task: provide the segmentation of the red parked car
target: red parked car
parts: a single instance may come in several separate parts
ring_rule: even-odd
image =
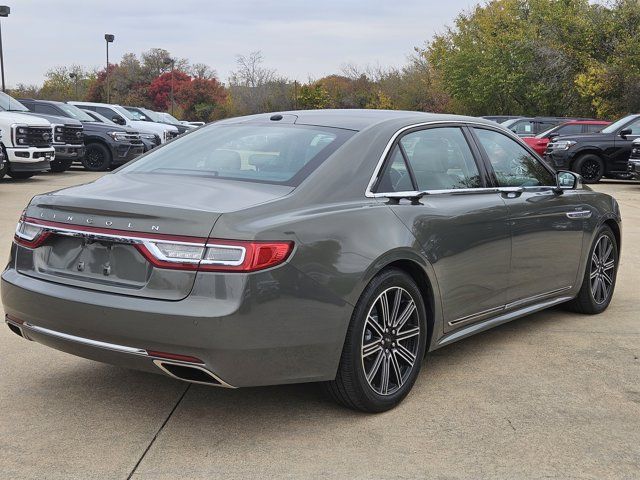
[[[574,120],[556,126],[534,137],[524,137],[523,140],[536,151],[539,155],[543,155],[551,139],[561,135],[572,135],[592,133],[598,132],[611,123],[607,121],[593,120]]]

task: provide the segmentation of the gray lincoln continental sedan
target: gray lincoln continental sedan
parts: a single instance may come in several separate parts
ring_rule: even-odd
[[[186,135],[93,182],[34,197],[18,223],[8,265],[2,276],[2,299],[9,328],[22,337],[89,359],[165,374],[185,381],[231,388],[300,382],[319,382],[334,399],[351,408],[377,413],[397,405],[412,389],[426,352],[530,313],[559,304],[590,315],[606,310],[614,290],[620,249],[621,219],[616,200],[587,188],[573,172],[555,172],[513,134],[493,122],[475,118],[396,111],[326,110],[256,115],[217,122]]]

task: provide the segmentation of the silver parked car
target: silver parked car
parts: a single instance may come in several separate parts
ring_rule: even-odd
[[[576,173],[551,171],[517,136],[493,122],[469,117],[387,111],[292,111],[231,119],[208,125],[157,149],[95,182],[34,197],[19,220],[9,263],[2,276],[2,298],[9,327],[20,336],[86,358],[166,374],[186,381],[228,387],[321,381],[331,396],[348,407],[376,413],[393,407],[408,394],[420,370],[425,353],[516,318],[560,303],[589,315],[606,310],[614,290],[620,248],[621,218],[615,199],[584,187]]]

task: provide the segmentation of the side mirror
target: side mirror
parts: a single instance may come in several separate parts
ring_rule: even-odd
[[[549,141],[553,141],[561,135],[557,133],[553,133],[548,136]]]
[[[112,117],[112,121],[117,124],[121,125],[125,125],[125,123],[123,119],[121,117],[113,115],[115,116]]]
[[[626,139],[627,136],[632,134],[632,130],[629,128],[625,128],[619,132],[619,136],[624,139]]]
[[[561,170],[556,173],[556,191],[560,193],[565,190],[574,190],[579,188],[582,182],[580,175],[574,172],[565,170]]]

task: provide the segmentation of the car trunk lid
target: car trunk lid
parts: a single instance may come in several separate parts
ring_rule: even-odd
[[[151,264],[132,240],[149,237],[191,242],[204,241],[209,235],[217,219],[224,213],[244,209],[282,197],[292,191],[291,187],[185,176],[154,174],[117,174],[105,176],[95,182],[35,197],[24,214],[52,231],[43,244],[35,249],[20,248],[17,257],[17,268],[21,273],[43,279],[79,287],[135,296],[171,300],[180,300],[188,295],[195,280],[195,271],[180,269],[162,268]]]

